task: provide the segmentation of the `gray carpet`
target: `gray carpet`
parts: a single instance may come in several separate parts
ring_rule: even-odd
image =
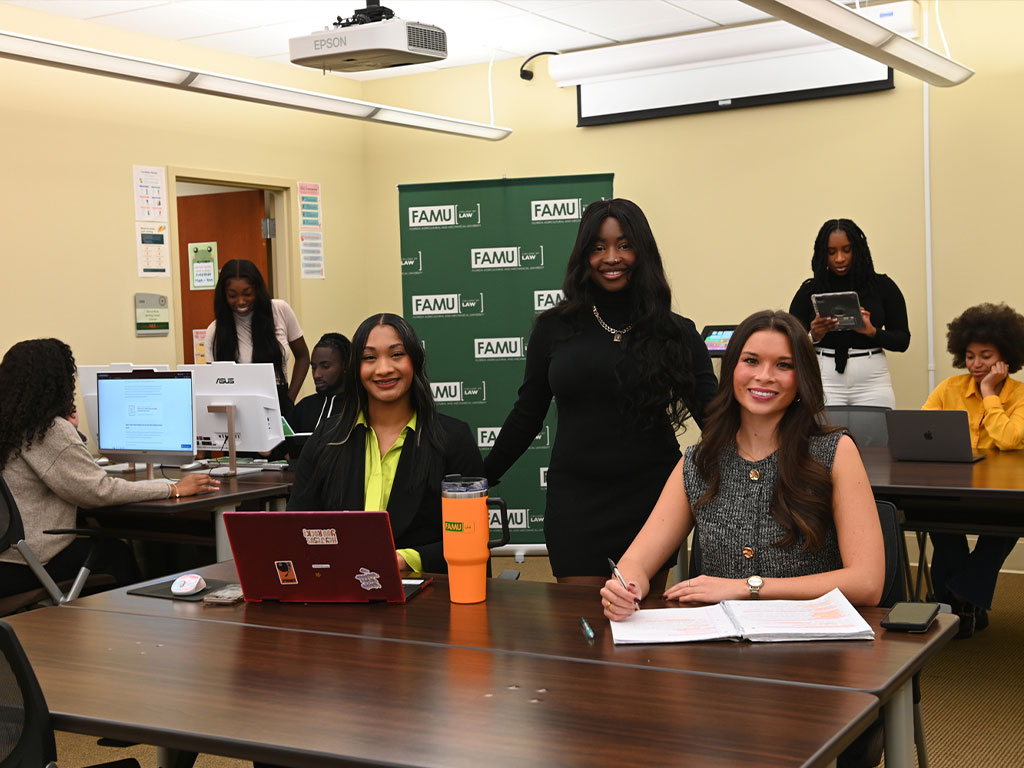
[[[922,702],[930,762],[933,767],[994,768],[1024,767],[1024,751],[1021,747],[1024,729],[1024,574],[1004,573],[999,579],[990,626],[970,640],[953,641],[926,668],[922,677]],[[58,753],[61,763],[68,766],[80,766],[127,757],[137,757],[144,768],[156,768],[155,750],[149,746],[119,749],[97,747],[95,738],[65,733],[57,733]],[[505,558],[496,558],[495,573],[511,567],[520,570],[525,578],[547,581],[552,579],[545,558],[531,558],[526,564],[516,564]],[[245,762],[203,754],[197,763],[198,768],[233,768],[250,765]]]

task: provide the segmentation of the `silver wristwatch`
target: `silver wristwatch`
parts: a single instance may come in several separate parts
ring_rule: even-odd
[[[761,576],[755,575],[748,578],[746,582],[750,592],[750,599],[759,599],[760,590],[764,582]]]

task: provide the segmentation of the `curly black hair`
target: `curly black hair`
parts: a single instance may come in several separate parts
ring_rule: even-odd
[[[0,469],[35,440],[41,440],[56,418],[69,416],[74,408],[75,377],[76,369],[74,358],[70,346],[55,338],[20,341],[9,349],[0,362]]]
[[[948,324],[947,349],[953,357],[953,366],[957,368],[966,368],[966,356],[967,348],[971,343],[980,342],[991,344],[996,347],[1011,373],[1015,373],[1024,366],[1024,316],[1005,304],[983,303],[969,308]]]

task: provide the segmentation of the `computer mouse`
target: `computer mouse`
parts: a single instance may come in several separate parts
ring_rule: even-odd
[[[207,462],[204,460],[198,460],[185,464],[180,465],[179,468],[182,471],[192,471],[205,468],[207,466]]]
[[[194,594],[204,589],[207,585],[203,577],[197,574],[186,574],[179,577],[172,583],[171,588],[172,594],[185,596]]]

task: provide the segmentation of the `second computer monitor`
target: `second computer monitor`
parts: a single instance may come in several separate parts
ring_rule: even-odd
[[[123,372],[97,372],[96,378],[98,441],[100,452],[114,461],[137,462],[149,464],[165,463],[180,464],[192,461],[195,455],[192,380],[188,371],[163,372],[136,370]]]
[[[218,406],[234,406],[235,449],[242,451],[266,453],[282,442],[284,438],[274,367],[271,363],[238,364],[233,362],[218,361],[204,365],[182,365],[177,369],[191,371],[193,378],[196,418],[196,439],[198,448],[219,451],[228,451],[229,447],[227,414]],[[216,410],[211,412],[209,406],[214,406]]]
[[[77,365],[78,388],[82,397],[85,413],[85,425],[80,424],[81,431],[85,432],[92,441],[92,445],[98,445],[97,394],[97,373],[102,372],[123,372],[137,370],[168,371],[169,365],[138,365],[130,363],[112,363],[104,365]]]

